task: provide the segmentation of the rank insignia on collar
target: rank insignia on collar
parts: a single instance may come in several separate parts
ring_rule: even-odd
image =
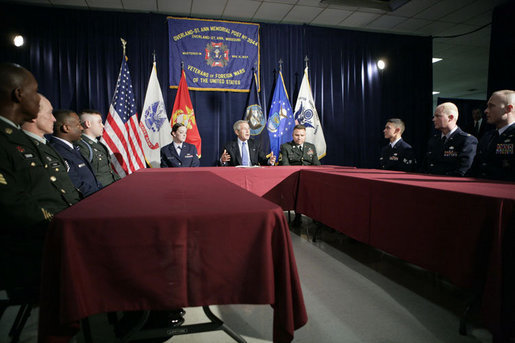
[[[5,128],[5,133],[10,135],[11,133],[12,135],[13,130],[10,128]]]
[[[19,146],[16,147],[16,148],[19,152],[23,153],[25,151],[23,147]]]

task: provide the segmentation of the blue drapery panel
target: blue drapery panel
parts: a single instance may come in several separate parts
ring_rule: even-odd
[[[268,114],[279,66],[279,59],[284,60],[282,71],[290,102],[294,107],[304,68],[304,56],[309,56],[310,77],[313,94],[327,141],[327,156],[322,160],[323,164],[354,165],[361,167],[376,167],[380,148],[385,142],[381,132],[388,117],[400,117],[406,121],[407,127],[404,137],[421,155],[431,132],[432,100],[431,39],[427,37],[416,37],[353,31],[296,25],[261,24],[261,98],[263,110]],[[64,9],[1,4],[0,11],[1,35],[0,60],[19,63],[31,70],[38,80],[41,92],[49,98],[55,108],[67,108],[79,111],[84,108],[96,108],[106,115],[115,86],[122,56],[120,36],[127,40],[127,54],[139,115],[143,103],[152,64],[152,52],[156,54],[159,81],[162,86],[168,115],[171,111],[177,90],[168,88],[168,47],[166,19],[165,15]],[[202,166],[215,165],[225,142],[234,138],[232,123],[243,116],[248,93],[190,91],[203,143]],[[25,34],[27,42],[24,48],[16,48],[8,42],[9,34],[17,32]],[[377,71],[376,60],[381,57],[387,59],[387,70]]]

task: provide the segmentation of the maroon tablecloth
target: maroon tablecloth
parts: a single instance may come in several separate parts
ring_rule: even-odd
[[[514,310],[503,308],[503,275],[506,261],[502,258],[504,237],[508,229],[513,230],[512,226],[515,221],[515,183],[498,183],[479,179],[435,176],[388,171],[359,169],[351,170],[325,170],[301,170],[297,200],[297,210],[358,240],[383,250],[402,259],[443,275],[458,286],[469,287],[485,282],[482,305],[484,321],[494,334],[501,335],[503,316],[512,316]]]
[[[272,304],[274,311],[274,342],[289,342],[293,337],[293,331],[306,323],[307,318],[286,220],[280,207],[206,171],[173,171],[164,169],[137,172],[106,188],[57,215],[48,234],[43,270],[42,298],[40,312],[40,342],[66,341],[74,331],[73,324],[80,319],[100,312],[142,310],[160,310],[194,306],[221,304]]]

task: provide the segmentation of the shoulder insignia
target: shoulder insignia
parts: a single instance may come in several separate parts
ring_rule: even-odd
[[[7,184],[7,182],[3,174],[0,173],[0,184],[8,185]]]

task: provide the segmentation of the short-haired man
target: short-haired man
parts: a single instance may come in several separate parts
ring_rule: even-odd
[[[88,196],[102,188],[102,185],[98,182],[92,169],[89,163],[81,154],[78,146],[73,145],[81,138],[82,128],[78,115],[74,112],[69,110],[57,110],[53,113],[56,119],[54,126],[54,133],[50,140],[52,146],[63,158],[67,166],[67,170],[70,177],[76,188],[80,190],[84,196]]]
[[[108,148],[97,139],[102,136],[104,130],[104,126],[102,122],[102,117],[99,111],[87,109],[81,112],[79,117],[83,129],[81,137],[76,143],[79,148],[82,155],[90,164],[97,179],[104,187],[120,179],[119,175],[111,168],[111,164]]]
[[[488,102],[485,112],[488,123],[494,125],[495,129],[487,132],[480,141],[477,151],[474,167],[474,175],[483,178],[512,181],[515,181],[515,91],[511,90],[501,90],[493,93]]]
[[[455,104],[447,102],[437,106],[433,118],[433,122],[436,130],[441,131],[429,139],[426,156],[423,167],[423,171],[430,174],[434,174],[456,176],[464,176],[471,167],[475,156],[477,144],[477,139],[473,136],[463,131],[457,126],[458,114],[458,110]]]
[[[321,165],[316,151],[315,145],[305,142],[306,130],[305,126],[299,124],[294,127],[292,135],[293,139],[292,141],[282,144],[280,148],[280,165]]]
[[[81,200],[81,195],[72,182],[67,172],[67,169],[64,161],[60,155],[48,142],[44,135],[53,133],[55,118],[52,113],[53,108],[50,102],[47,98],[40,94],[41,99],[39,111],[37,117],[31,121],[25,122],[22,126],[24,133],[28,135],[36,147],[41,156],[44,161],[53,184],[59,191],[64,199],[71,205],[76,203]]]
[[[233,128],[236,135],[237,139],[226,144],[220,160],[221,166],[244,166],[267,165],[274,165],[276,157],[272,154],[269,159],[267,157],[263,151],[261,151],[259,143],[254,140],[250,140],[250,128],[247,120],[239,120],[234,123]]]
[[[173,142],[161,148],[160,152],[161,158],[161,168],[172,167],[199,167],[200,163],[195,145],[185,142],[187,135],[187,128],[181,123],[176,123],[172,126],[172,130],[171,134],[173,139]]]
[[[396,118],[392,118],[387,120],[383,133],[384,133],[384,138],[389,140],[389,144],[382,148],[380,160],[380,169],[400,171],[406,171],[408,172],[413,171],[416,164],[415,154],[413,149],[410,144],[409,144],[402,139],[402,135],[405,129],[405,123],[400,119]]]

